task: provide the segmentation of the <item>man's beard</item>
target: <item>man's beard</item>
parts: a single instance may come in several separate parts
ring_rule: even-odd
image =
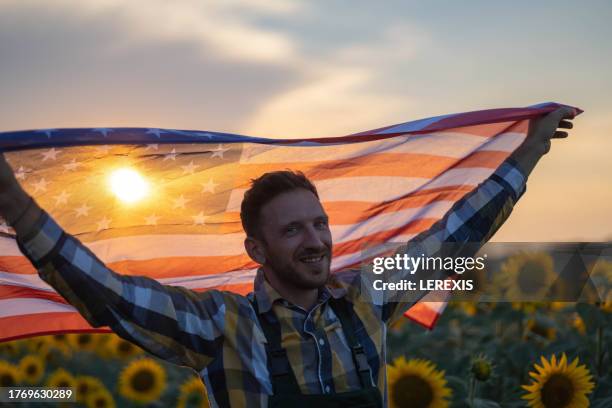
[[[314,279],[309,279],[301,274],[294,266],[292,263],[287,263],[277,262],[275,256],[268,257],[266,264],[273,272],[276,275],[277,279],[296,288],[306,290],[322,288],[329,279],[330,271],[331,255],[330,251],[326,249],[321,272],[319,272],[325,276],[312,276]],[[298,259],[293,262],[300,262]],[[305,272],[309,274],[313,272]]]

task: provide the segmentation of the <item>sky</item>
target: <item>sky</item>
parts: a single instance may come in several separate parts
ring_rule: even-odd
[[[284,138],[337,136],[441,114],[500,107],[514,107],[553,101],[580,107],[586,112],[575,120],[575,127],[568,140],[557,141],[529,178],[527,190],[508,221],[493,238],[497,241],[599,241],[612,239],[612,51],[612,3],[608,1],[472,2],[434,1],[333,1],[230,0],[218,1],[113,0],[61,1],[0,0],[0,131],[69,127],[150,127],[205,130]]]

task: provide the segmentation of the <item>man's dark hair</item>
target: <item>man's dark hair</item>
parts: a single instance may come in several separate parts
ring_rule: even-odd
[[[262,207],[280,194],[297,189],[305,189],[312,192],[318,198],[319,198],[316,188],[312,182],[300,171],[295,172],[289,171],[278,171],[266,173],[256,179],[251,179],[251,188],[245,192],[241,207],[241,211],[240,215],[243,227],[247,236],[261,238],[259,232],[260,213]]]

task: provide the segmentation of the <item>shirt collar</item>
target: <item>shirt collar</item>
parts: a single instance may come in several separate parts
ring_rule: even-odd
[[[254,283],[254,288],[255,300],[257,303],[259,314],[262,314],[268,312],[276,301],[281,300],[285,300],[269,283],[265,278],[263,270],[260,267],[257,271]],[[317,303],[324,303],[331,297],[338,299],[346,294],[346,289],[339,283],[334,274],[330,274],[330,278],[319,294],[319,298]]]

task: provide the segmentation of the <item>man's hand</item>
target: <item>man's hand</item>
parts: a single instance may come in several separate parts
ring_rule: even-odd
[[[18,231],[26,232],[32,224],[40,210],[35,203],[29,206],[30,198],[26,192],[24,191],[14,175],[13,170],[6,161],[4,155],[0,153],[0,216],[3,218]],[[19,227],[13,224],[19,217]],[[27,213],[23,212],[28,209]]]
[[[569,121],[574,118],[576,113],[574,109],[567,107],[562,107],[538,119],[531,120],[527,137],[523,143],[511,156],[518,164],[525,176],[529,175],[541,157],[549,151],[551,147],[551,139],[568,137],[568,132],[556,130],[559,128],[566,129],[573,129],[573,123]]]

